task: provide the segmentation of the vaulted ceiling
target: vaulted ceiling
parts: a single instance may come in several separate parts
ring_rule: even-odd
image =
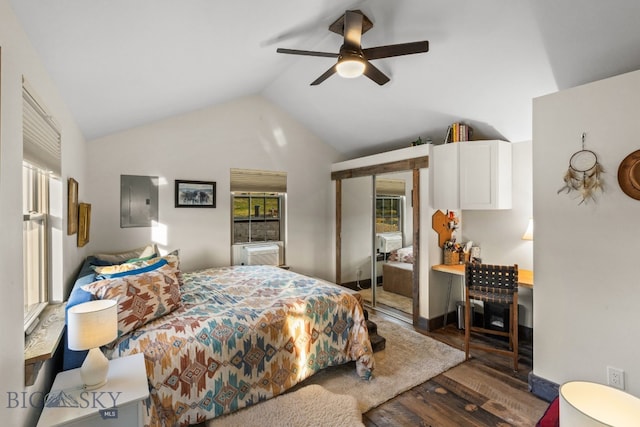
[[[449,124],[460,120],[473,126],[477,138],[499,138],[515,142],[531,139],[532,98],[640,68],[640,1],[634,0],[362,0],[353,2],[281,0],[275,1],[153,0],[10,0],[18,17],[88,140],[178,114],[225,102],[241,96],[260,94],[282,108],[347,157],[402,147],[419,136],[441,141]],[[332,58],[276,54],[276,47],[337,52],[343,39],[327,28],[347,10],[361,9],[375,25],[362,38],[363,48],[428,39],[431,48],[428,53],[375,60],[374,64],[392,79],[382,87],[366,78],[344,79],[335,74],[319,86],[308,85],[336,62]]]

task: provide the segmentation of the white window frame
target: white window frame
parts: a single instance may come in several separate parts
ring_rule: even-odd
[[[49,300],[51,279],[50,268],[50,222],[48,217],[49,205],[49,186],[50,174],[24,161],[23,166],[23,258],[24,304],[24,331],[28,332],[35,324],[40,314],[48,304]],[[29,303],[30,299],[36,302]],[[37,295],[34,299],[33,292]]]
[[[37,323],[40,314],[48,304],[52,293],[52,244],[53,238],[50,205],[51,181],[61,176],[61,134],[59,126],[35,91],[23,77],[23,80],[23,215],[23,270],[24,306],[24,331],[29,334]],[[32,298],[35,292],[38,298]]]

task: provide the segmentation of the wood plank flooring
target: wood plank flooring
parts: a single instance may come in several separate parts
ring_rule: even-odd
[[[518,373],[513,372],[510,358],[478,350],[473,351],[471,359],[428,381],[363,414],[363,423],[368,427],[427,426],[439,427],[484,426],[534,426],[547,408],[548,403],[536,397],[528,391],[527,377],[532,367],[531,355],[532,351],[531,343],[523,342],[521,346]],[[464,332],[450,324],[445,328],[426,334],[462,350],[464,342]],[[387,316],[390,321],[395,321],[412,329],[410,325]]]

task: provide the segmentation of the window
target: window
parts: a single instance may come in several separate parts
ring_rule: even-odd
[[[48,303],[51,279],[51,244],[52,238],[50,214],[50,198],[51,184],[60,174],[60,133],[55,122],[43,106],[27,83],[23,80],[23,169],[22,180],[23,202],[23,265],[24,309],[24,330],[28,331],[29,327],[35,324],[38,316]]]
[[[231,169],[231,184],[233,228],[232,232],[233,244],[250,243],[255,242],[284,241],[285,231],[285,209],[287,176],[285,172],[264,171],[260,170]]]
[[[376,196],[376,233],[402,231],[402,204],[403,198],[396,196]]]
[[[402,220],[405,200],[406,188],[405,181],[401,179],[380,178],[376,177],[375,185],[376,187],[376,233],[393,232],[403,231],[403,225]]]
[[[233,194],[233,243],[242,243],[272,241],[280,241],[282,224],[281,218],[281,214],[283,202],[283,196],[275,193],[261,193],[252,192],[248,193],[237,193]]]
[[[26,329],[34,322],[48,301],[49,276],[48,261],[49,253],[48,224],[49,174],[28,163],[23,162],[23,263],[24,285],[24,320]]]

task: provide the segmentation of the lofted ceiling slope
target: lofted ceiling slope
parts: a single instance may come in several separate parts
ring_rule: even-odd
[[[260,94],[285,110],[348,158],[404,146],[419,136],[441,141],[450,122],[463,121],[473,126],[477,138],[499,138],[516,142],[531,139],[531,100],[535,97],[640,68],[640,3],[636,0],[457,0],[362,0],[353,2],[280,0],[274,3],[255,0],[228,2],[204,0],[10,0],[12,7],[88,140],[243,96]],[[317,87],[308,85],[335,63],[335,59],[277,54],[276,47],[338,52],[343,38],[327,29],[345,10],[361,9],[375,26],[362,36],[362,48],[429,39],[429,53],[374,60],[374,64],[392,80],[382,87],[364,77],[346,80],[334,75]]]

